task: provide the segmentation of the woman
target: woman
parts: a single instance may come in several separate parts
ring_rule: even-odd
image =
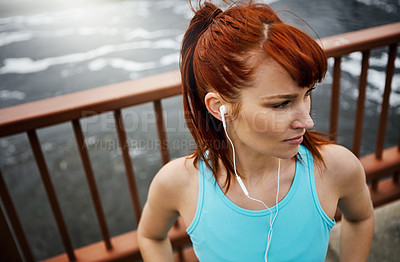
[[[173,261],[172,250],[166,234],[177,218],[181,215],[193,243],[194,251],[200,261],[324,261],[337,206],[343,212],[340,255],[342,261],[366,261],[372,240],[374,223],[373,210],[362,166],[356,157],[346,149],[320,137],[311,130],[313,122],[310,116],[310,95],[316,83],[322,80],[327,69],[327,62],[324,52],[314,40],[299,30],[282,22],[271,8],[264,4],[237,4],[223,11],[212,4],[205,2],[195,14],[184,37],[181,54],[181,69],[184,107],[186,120],[197,146],[196,151],[190,156],[177,159],[164,166],[153,180],[138,230],[139,245],[145,261]]]

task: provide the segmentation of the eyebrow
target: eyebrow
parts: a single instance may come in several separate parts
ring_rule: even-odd
[[[294,99],[298,97],[298,94],[278,94],[280,95],[264,96],[260,98],[263,100],[267,100],[280,98],[281,99]]]
[[[296,93],[292,94],[283,94],[267,96],[261,96],[262,101],[263,100],[280,99],[296,99],[298,96],[298,94]],[[312,87],[308,89],[307,92],[314,89],[316,87]]]

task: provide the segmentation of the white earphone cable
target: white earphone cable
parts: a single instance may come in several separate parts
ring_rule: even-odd
[[[237,173],[236,165],[236,161],[235,150],[233,143],[228,134],[226,126],[225,117],[223,116],[223,127],[226,135],[232,147],[233,157],[234,171],[237,179],[245,195],[250,199],[254,201],[256,201],[264,205],[264,206],[270,213],[270,226],[269,231],[267,237],[267,246],[265,254],[265,262],[267,262],[267,257],[270,245],[272,239],[273,229],[273,225],[276,219],[279,209],[278,200],[279,202],[279,191],[280,169],[280,157],[278,160],[278,173],[277,177],[278,177],[277,182],[276,207],[276,211],[274,217],[272,214],[272,210],[262,201],[254,198],[250,196],[242,180]],[[220,113],[223,115],[222,112]]]

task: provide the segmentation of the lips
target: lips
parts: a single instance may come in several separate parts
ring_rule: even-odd
[[[290,144],[297,145],[301,144],[303,140],[303,135],[302,135],[289,139],[284,140],[283,142],[286,142]]]

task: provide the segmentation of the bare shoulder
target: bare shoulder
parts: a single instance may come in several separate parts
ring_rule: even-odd
[[[158,181],[162,183],[167,185],[172,184],[175,186],[179,186],[180,184],[184,184],[189,181],[191,177],[195,172],[195,168],[193,165],[193,159],[188,156],[184,156],[173,160],[164,165],[156,175],[154,181]]]
[[[325,145],[320,148],[320,152],[323,158],[326,165],[323,172],[336,186],[342,190],[346,190],[346,188],[350,188],[356,184],[365,183],[365,175],[364,170],[359,160],[351,151],[344,147],[340,145],[334,144],[328,144],[330,145]]]
[[[321,147],[320,152],[327,166],[327,169],[333,169],[338,171],[338,169],[343,171],[357,169],[361,166],[359,159],[348,149],[343,146],[335,144],[328,144],[330,145],[325,145]]]
[[[141,219],[138,228],[138,234],[146,238],[155,240],[166,239],[169,230],[176,219],[182,211],[182,200],[187,198],[187,191],[186,187],[191,184],[193,179],[192,170],[196,168],[193,167],[193,160],[186,157],[181,157],[170,162],[161,168],[154,178],[150,186],[147,201],[144,207]]]
[[[195,168],[193,164],[193,158],[187,157],[189,156],[185,156],[173,160],[168,163],[161,168],[154,178],[151,184],[149,192],[149,199],[154,197],[159,201],[165,202],[165,204],[170,205],[170,208],[176,209],[179,201],[186,193],[188,187],[190,188],[194,181],[197,173]]]

